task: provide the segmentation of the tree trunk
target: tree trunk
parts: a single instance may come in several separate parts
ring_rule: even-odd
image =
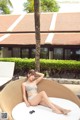
[[[35,25],[35,32],[36,46],[35,59],[35,69],[38,71],[40,71],[40,18],[39,5],[39,0],[34,0],[34,11]]]

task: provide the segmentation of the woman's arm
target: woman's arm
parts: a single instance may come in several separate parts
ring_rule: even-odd
[[[23,99],[27,106],[31,106],[30,105],[28,101],[26,96],[26,92],[24,83],[22,83],[22,89]]]
[[[38,78],[36,80],[36,84],[37,84],[44,78],[44,74],[39,72],[36,72],[36,76],[38,76]]]

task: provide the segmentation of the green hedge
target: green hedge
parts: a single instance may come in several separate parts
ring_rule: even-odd
[[[51,75],[56,73],[56,72],[60,74],[64,72],[68,72],[67,71],[69,72],[78,73],[80,72],[80,61],[72,60],[56,60],[52,59],[54,60],[50,59],[52,60],[48,59],[40,59],[40,68],[41,72],[45,72],[46,75],[46,71]],[[0,58],[0,61],[14,61],[15,63],[15,75],[17,73],[22,74],[26,73],[29,69],[35,69],[35,59],[20,58]]]
[[[50,69],[48,68],[52,69],[63,70],[74,70],[72,69],[80,70],[80,61],[70,60],[52,60],[48,59],[50,60],[46,59],[48,60],[45,59],[43,60],[41,60],[41,68]]]

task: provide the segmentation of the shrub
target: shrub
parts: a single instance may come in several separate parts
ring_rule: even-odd
[[[73,75],[74,73],[74,77],[79,77],[76,75],[79,75],[80,77],[79,73],[80,69],[80,61],[72,60],[61,60],[47,59],[40,59],[40,68],[41,72],[44,72],[46,76],[47,73],[49,77],[50,76],[53,77],[57,74],[58,77],[61,77],[62,74],[67,74],[67,75],[72,73]],[[20,58],[0,58],[0,61],[14,61],[15,63],[15,69],[14,74],[25,75],[28,70],[31,69],[35,69],[35,59]]]

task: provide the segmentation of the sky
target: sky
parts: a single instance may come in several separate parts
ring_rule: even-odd
[[[80,12],[80,3],[74,3],[76,4],[72,3],[71,4],[69,3],[64,4],[66,3],[61,3],[59,4],[60,6],[59,12]]]
[[[57,0],[55,1],[62,2],[66,2],[64,1],[69,2],[80,2],[80,0]]]
[[[23,10],[23,3],[27,1],[28,0],[11,0],[11,1],[13,5],[13,10],[12,14],[20,14],[24,13]]]
[[[80,0],[66,0],[67,1],[66,5],[65,3],[59,3],[60,7],[59,13],[60,12],[80,12],[80,4]],[[25,13],[23,10],[23,3],[27,1],[28,0],[11,0],[11,1],[13,5],[13,9],[14,9],[12,13],[13,14],[21,14]],[[66,1],[64,0],[56,0],[60,2],[62,1]],[[68,3],[68,1],[72,2],[70,3]],[[79,3],[77,3],[78,1]],[[75,3],[72,3],[73,2]]]
[[[59,12],[80,12],[80,0],[56,0],[59,4],[60,7]]]

